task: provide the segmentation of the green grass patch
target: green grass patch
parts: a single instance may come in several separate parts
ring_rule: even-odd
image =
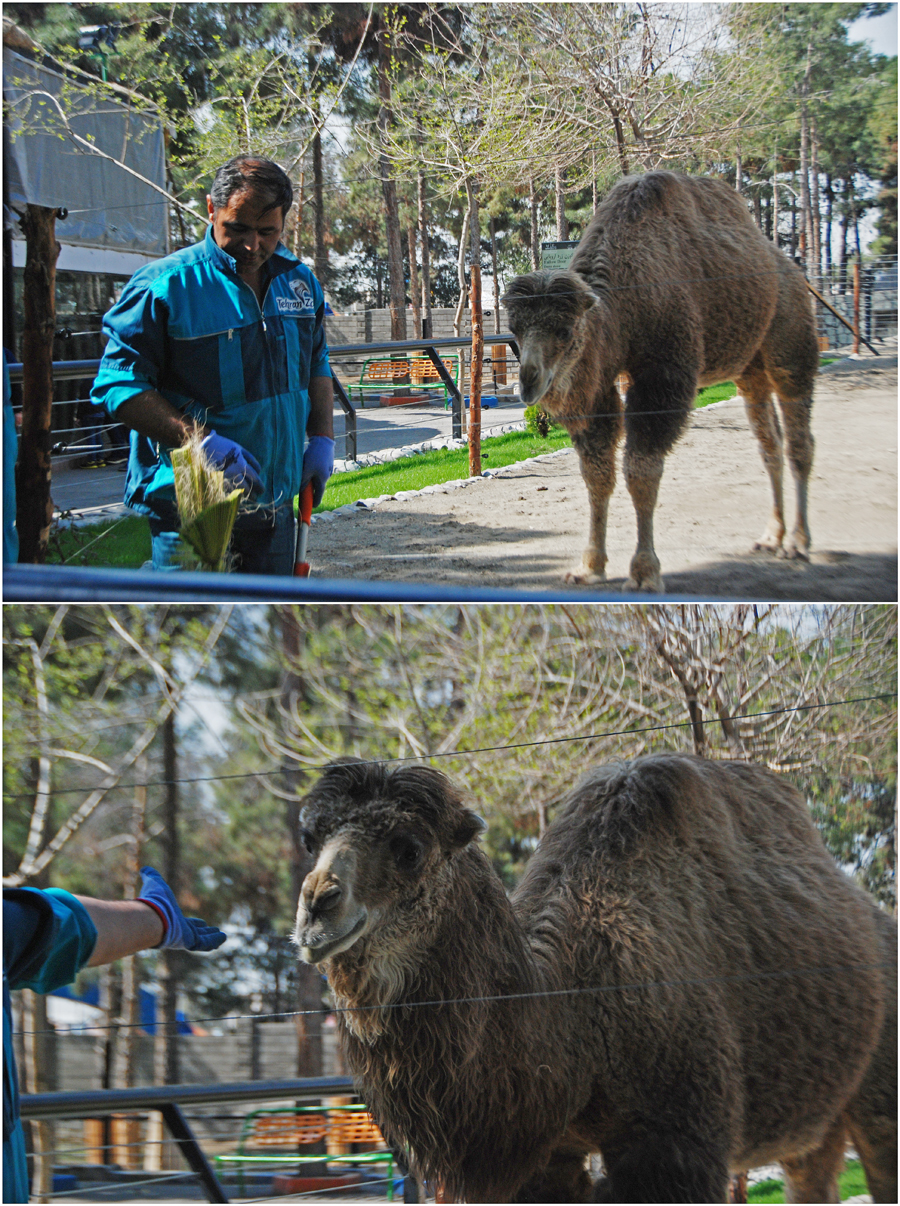
[[[729,381],[708,387],[698,392],[695,402],[695,408],[703,407],[713,403],[736,396],[737,389],[734,383]]]
[[[839,1175],[839,1195],[841,1202],[868,1192],[862,1167],[858,1160],[847,1161],[846,1169]],[[769,1179],[749,1188],[747,1196],[750,1203],[784,1203],[786,1199],[783,1181],[776,1179]]]
[[[382,464],[337,474],[330,479],[321,503],[315,512],[330,511],[359,499],[394,493],[403,490],[415,490],[468,476],[468,449],[436,450]],[[482,465],[484,469],[496,468],[569,446],[572,442],[563,428],[552,428],[547,438],[543,439],[526,432],[516,432],[484,439],[482,445]]]
[[[51,535],[48,548],[47,564],[112,568],[137,569],[151,557],[151,539],[147,519],[127,515],[121,520],[106,521],[98,524],[57,529]]]

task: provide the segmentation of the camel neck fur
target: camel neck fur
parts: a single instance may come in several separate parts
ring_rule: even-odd
[[[447,1192],[481,1201],[503,1200],[512,1190],[497,1179],[513,1169],[517,1178],[523,1159],[540,1158],[553,1134],[558,1134],[571,1110],[570,1097],[578,1073],[561,1037],[566,1031],[566,998],[540,996],[559,987],[559,979],[538,939],[534,945],[519,921],[499,879],[481,851],[471,846],[452,859],[446,867],[448,882],[430,934],[423,935],[419,959],[387,977],[394,998],[389,1007],[371,1007],[381,994],[371,978],[371,952],[367,958],[370,975],[364,978],[351,950],[334,958],[328,975],[340,1006],[369,1005],[365,1013],[339,1013],[348,1063],[389,1142],[411,1151],[419,1173],[428,1179],[440,1172]],[[448,1184],[446,1168],[459,1169],[459,1184]],[[514,1152],[510,1149],[513,1116],[517,1120]],[[522,1126],[534,1131],[523,1144]]]

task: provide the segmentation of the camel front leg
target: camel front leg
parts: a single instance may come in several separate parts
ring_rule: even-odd
[[[651,593],[663,593],[664,586],[660,573],[660,563],[654,548],[653,520],[665,459],[663,453],[638,453],[626,446],[623,462],[623,471],[635,510],[637,522],[637,547],[630,565],[630,573],[624,587],[625,591],[637,591]]]
[[[573,443],[579,455],[581,472],[587,489],[590,512],[589,540],[580,564],[566,574],[566,582],[577,584],[590,584],[604,581],[607,560],[606,537],[609,502],[615,483],[615,456],[616,446],[621,434],[621,416],[617,410],[619,403],[616,395],[608,412],[595,417],[585,429],[571,431]]]

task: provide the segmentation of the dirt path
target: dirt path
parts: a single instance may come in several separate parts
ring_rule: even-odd
[[[667,593],[707,598],[807,601],[895,601],[897,597],[897,360],[882,364],[874,359],[841,363],[818,378],[813,415],[816,454],[810,489],[811,563],[790,562],[747,550],[764,529],[770,506],[768,480],[739,399],[697,412],[687,433],[667,460],[656,515],[656,543]],[[402,495],[314,524],[308,552],[315,576],[553,592],[564,588],[564,572],[579,560],[588,526],[587,498],[573,450],[502,469],[491,479],[475,479],[458,488],[434,487],[428,492]],[[620,474],[610,506],[608,592],[621,592],[635,544],[635,516]],[[787,514],[793,515],[793,490],[787,473]],[[583,588],[586,599],[598,595],[596,588]]]

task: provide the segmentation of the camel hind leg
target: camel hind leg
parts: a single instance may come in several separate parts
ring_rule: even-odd
[[[846,1129],[843,1119],[838,1119],[830,1128],[818,1147],[802,1155],[786,1158],[781,1161],[785,1177],[785,1195],[787,1203],[840,1203],[838,1176],[843,1166],[846,1137]]]
[[[796,501],[796,519],[787,555],[808,560],[810,542],[807,508],[808,504],[808,481],[812,466],[814,443],[810,428],[811,397],[793,401],[778,393],[787,443],[787,453],[795,485]]]
[[[758,443],[764,464],[769,477],[773,499],[773,508],[766,530],[753,546],[754,550],[764,549],[783,556],[783,541],[786,529],[784,518],[783,489],[783,437],[777,414],[772,401],[772,386],[768,374],[757,356],[742,374],[735,378],[735,383],[744,399],[747,416]]]
[[[898,1110],[898,1095],[897,925],[893,917],[876,907],[875,918],[879,939],[878,956],[885,984],[885,1012],[879,1035],[879,1041],[859,1088],[845,1109],[844,1116],[853,1144],[860,1156],[870,1193],[876,1203],[896,1203],[898,1199]]]

